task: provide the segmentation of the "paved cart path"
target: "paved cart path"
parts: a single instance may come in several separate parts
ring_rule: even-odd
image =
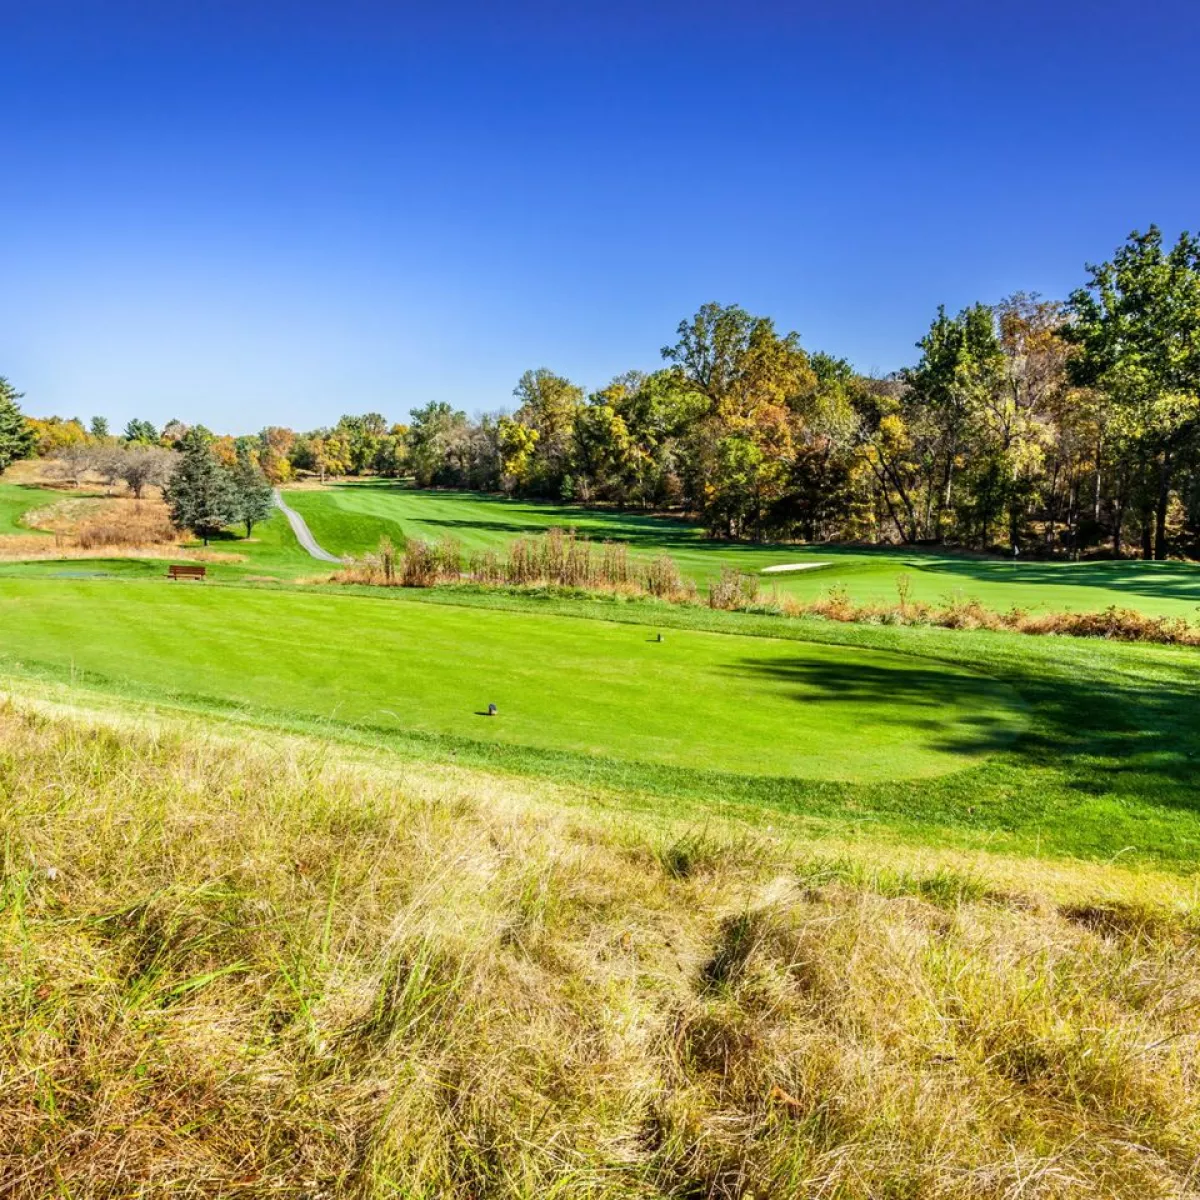
[[[284,514],[302,547],[314,558],[321,561],[341,564],[345,560],[326,551],[318,544],[301,515],[286,504],[279,489],[274,489],[274,501]]]

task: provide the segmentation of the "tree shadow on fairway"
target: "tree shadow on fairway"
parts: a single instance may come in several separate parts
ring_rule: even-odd
[[[796,686],[790,696],[803,706],[854,705],[868,710],[873,726],[907,729],[929,749],[966,757],[982,756],[1010,746],[1026,725],[1021,697],[993,678],[946,670],[914,659],[912,663],[883,666],[854,660],[838,662],[799,657],[789,660],[745,658],[728,669],[739,674]],[[837,716],[831,721],[830,736],[837,737]]]
[[[1191,666],[1192,683],[1159,679],[1137,684],[1121,680],[1064,677],[1024,684],[1023,690],[1033,694],[1045,719],[1046,732],[1027,746],[1029,758],[1044,764],[1071,768],[1067,788],[1080,795],[1134,797],[1153,806],[1181,808],[1200,814],[1200,670]]]
[[[1071,809],[1099,797],[1113,805],[1112,822],[1126,827],[1123,837],[1137,842],[1137,809],[1177,809],[1200,815],[1200,654],[1100,645],[1093,648],[1069,643],[1060,660],[1050,644],[1025,647],[1016,641],[1015,652],[988,662],[989,676],[961,676],[922,665],[900,670],[855,664],[746,661],[737,669],[767,678],[796,682],[798,703],[874,702],[896,710],[890,719],[913,725],[936,717],[950,686],[968,699],[976,688],[981,702],[994,711],[999,698],[994,690],[997,680],[1011,686],[1028,706],[1029,725],[1014,738],[1013,723],[984,721],[974,736],[956,728],[946,747],[953,750],[996,752],[1000,771],[1015,778],[1018,791],[1005,790],[995,814],[1012,823],[1071,822]],[[923,798],[933,803],[939,784],[932,784]],[[955,644],[968,651],[970,642]]]
[[[1195,603],[1200,607],[1200,565],[1162,562],[1116,561],[1069,564],[1026,563],[971,559],[952,560],[947,559],[920,564],[928,572],[980,583],[1013,585],[1030,589],[1029,601],[1036,600],[1036,589],[1049,585],[1086,588],[1127,594],[1136,606],[1136,596]],[[1111,603],[1111,598],[1101,598],[1102,606]]]

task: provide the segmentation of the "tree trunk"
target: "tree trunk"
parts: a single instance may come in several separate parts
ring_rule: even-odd
[[[1068,486],[1065,536],[1064,541],[1070,557],[1074,560],[1078,558],[1079,549],[1078,544],[1078,482],[1073,472]]]
[[[943,514],[950,509],[952,493],[953,469],[956,446],[956,439],[953,439],[948,449],[941,501],[937,515],[937,525],[936,538],[939,543],[944,542],[944,535],[943,524],[941,519]]]
[[[1165,452],[1160,462],[1158,494],[1155,518],[1155,539],[1154,558],[1158,561],[1164,561],[1167,557],[1167,534],[1166,529],[1172,472],[1172,457],[1170,452]]]
[[[1141,511],[1141,546],[1143,559],[1148,561],[1153,559],[1154,555],[1153,536],[1153,509],[1144,506]]]

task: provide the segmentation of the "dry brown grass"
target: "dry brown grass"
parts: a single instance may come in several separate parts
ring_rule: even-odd
[[[0,1193],[6,1196],[703,1197],[1149,1197],[1193,1195],[1200,1147],[1200,975],[1196,914],[1159,881],[1153,903],[1131,873],[1059,864],[898,865],[730,828],[700,833],[561,809],[522,783],[479,772],[402,767],[380,756],[355,762],[300,740],[238,747],[193,727],[144,728],[11,706],[0,708],[0,841],[4,855],[0,948]]]
[[[607,542],[596,544],[570,530],[550,529],[547,534],[514,540],[503,552],[484,551],[465,556],[459,542],[448,536],[433,544],[411,538],[400,552],[386,536],[375,552],[355,559],[331,578],[334,583],[426,588],[441,584],[468,582],[490,587],[554,587],[653,597],[680,602],[695,600],[696,585],[683,577],[673,559],[663,554],[651,560],[631,559],[626,544]]]
[[[238,563],[246,561],[246,556],[235,553],[172,545],[149,546],[139,543],[128,544],[114,543],[90,547],[60,545],[46,539],[16,535],[0,537],[0,561],[39,561],[126,558],[212,563]]]
[[[976,599],[953,598],[938,606],[909,600],[902,577],[898,604],[860,604],[851,600],[845,587],[833,587],[824,596],[809,602],[775,594],[766,606],[788,616],[816,616],[840,622],[1009,631],[1039,636],[1056,635],[1173,645],[1200,646],[1200,625],[1181,617],[1157,617],[1114,606],[1095,612],[1068,611],[1033,613],[1017,607],[1004,612],[989,609]],[[756,601],[740,607],[761,609],[763,605]]]
[[[0,560],[34,560],[105,557],[177,558],[198,561],[242,561],[244,556],[192,548],[182,549],[184,538],[171,524],[167,507],[159,496],[151,496],[138,500],[131,497],[97,497],[69,496],[32,511],[25,516],[25,524],[41,533],[0,536]]]

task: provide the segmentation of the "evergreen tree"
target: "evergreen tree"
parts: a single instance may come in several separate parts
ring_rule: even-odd
[[[236,519],[244,524],[247,538],[251,536],[254,525],[268,519],[273,507],[273,489],[260,468],[248,454],[241,454],[229,475],[233,491]]]
[[[123,435],[126,441],[132,443],[139,443],[148,445],[158,443],[159,437],[157,429],[151,422],[135,418],[127,423]]]
[[[91,419],[90,426],[90,432],[93,437],[99,440],[107,439],[110,431],[108,420],[102,416],[95,416]]]
[[[236,490],[228,472],[220,466],[201,431],[193,429],[180,442],[180,460],[164,491],[173,523],[177,528],[190,530],[207,544],[209,539],[239,518]]]
[[[35,439],[17,403],[23,394],[17,392],[5,377],[0,376],[0,471],[4,470],[14,461],[31,456]]]

